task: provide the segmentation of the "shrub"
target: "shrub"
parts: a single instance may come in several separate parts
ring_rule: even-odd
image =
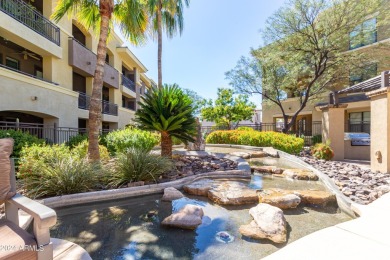
[[[23,132],[19,130],[0,130],[0,138],[13,138],[14,140],[14,148],[11,157],[18,158],[20,158],[20,153],[23,147],[26,146],[30,146],[34,144],[43,144],[44,140],[38,138],[26,132]]]
[[[68,156],[63,158],[57,157],[52,158],[50,163],[43,164],[40,168],[27,173],[25,172],[20,172],[19,176],[22,180],[22,186],[25,190],[25,194],[30,197],[35,198],[77,193],[89,191],[96,187],[98,176],[96,173],[97,169],[85,159],[79,159]]]
[[[77,146],[81,143],[86,140],[88,140],[88,135],[86,134],[77,134],[77,135],[70,137],[68,142],[64,143],[71,148],[73,148]]]
[[[217,144],[228,144],[249,145],[253,146],[264,147],[271,146],[282,151],[293,154],[298,154],[302,149],[304,145],[304,140],[295,136],[276,132],[267,132],[251,131],[231,130],[226,131],[215,131],[209,134],[206,139],[206,143]]]
[[[333,158],[334,154],[333,150],[331,149],[329,145],[330,145],[328,141],[326,144],[322,143],[318,143],[311,148],[311,155],[318,159],[330,160]]]
[[[251,127],[240,126],[235,130],[244,131],[253,131],[255,130]]]
[[[314,145],[318,143],[321,143],[322,141],[322,135],[316,135],[312,137],[312,145]]]
[[[111,132],[107,134],[105,138],[109,152],[112,154],[125,152],[128,148],[145,149],[148,153],[153,147],[159,143],[160,139],[158,134],[130,127],[124,129]]]
[[[84,140],[72,149],[72,154],[77,157],[81,159],[86,158],[88,154],[88,145],[89,145],[87,140]],[[107,161],[111,158],[110,157],[108,150],[105,146],[101,145],[99,145],[99,149],[100,157],[102,161]]]
[[[160,175],[173,169],[173,163],[170,159],[155,154],[151,154],[143,149],[131,148],[124,153],[118,154],[118,159],[117,164],[115,168],[112,172],[112,176],[110,182],[111,185],[118,186],[131,182],[157,180]]]

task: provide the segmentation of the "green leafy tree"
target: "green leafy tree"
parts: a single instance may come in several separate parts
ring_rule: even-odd
[[[178,31],[181,35],[184,27],[183,9],[184,5],[188,7],[190,0],[147,0],[147,3],[151,21],[150,23],[152,36],[155,36],[157,33],[158,45],[158,87],[162,89],[162,39],[163,31],[165,31],[168,38],[172,38]]]
[[[90,104],[89,115],[89,144],[88,152],[90,161],[100,161],[99,144],[99,129],[101,125],[102,111],[102,93],[104,69],[107,50],[107,40],[110,30],[114,30],[114,21],[116,23],[125,37],[133,43],[136,44],[144,41],[144,34],[147,24],[147,15],[145,11],[145,7],[137,0],[120,0],[116,1],[112,0],[59,0],[52,17],[57,23],[66,14],[75,15],[78,21],[88,29],[92,28],[99,32],[99,40],[97,48],[97,61],[94,75],[93,86]]]
[[[237,92],[248,94],[261,94],[264,107],[270,104],[278,106],[284,119],[283,132],[287,132],[296,122],[297,117],[309,102],[321,97],[327,91],[335,91],[349,84],[349,72],[366,63],[372,58],[372,51],[347,51],[351,33],[371,15],[380,10],[388,10],[383,7],[384,0],[364,0],[360,1],[352,0],[291,0],[266,21],[267,27],[262,31],[265,46],[251,50],[251,58],[241,58],[235,68],[226,73],[226,77]],[[299,102],[298,108],[294,111],[287,111],[282,102],[288,98],[296,98]],[[386,22],[388,16],[385,15],[378,25]]]
[[[194,115],[196,116],[200,115],[201,109],[204,103],[204,100],[206,100],[194,91],[189,89],[182,89],[185,95],[186,94],[190,98],[192,102],[192,106],[194,110]]]
[[[204,101],[204,106],[201,110],[201,115],[203,119],[210,121],[214,121],[218,126],[222,126],[228,129],[230,129],[237,126],[240,121],[252,119],[253,113],[254,115],[255,104],[249,101],[248,95],[243,95],[241,94],[234,97],[232,89],[218,88],[218,97],[215,101],[215,104],[213,104],[212,100]]]
[[[194,142],[193,136],[196,134],[196,122],[193,113],[193,108],[191,105],[191,99],[186,95],[183,92],[178,85],[174,84],[172,85],[164,85],[163,88],[153,88],[142,98],[142,102],[139,101],[140,109],[136,111],[135,118],[135,122],[138,123],[140,127],[146,130],[158,131],[161,135],[161,155],[172,158],[172,136],[184,142]]]

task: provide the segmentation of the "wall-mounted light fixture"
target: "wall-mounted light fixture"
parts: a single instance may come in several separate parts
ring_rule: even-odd
[[[114,80],[116,78],[112,76],[111,79]]]
[[[38,97],[36,96],[31,96],[31,100],[34,101],[38,100]]]
[[[91,62],[89,61],[86,62],[87,65],[91,65]]]

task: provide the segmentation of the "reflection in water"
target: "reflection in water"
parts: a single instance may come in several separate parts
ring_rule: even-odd
[[[190,196],[170,202],[160,202],[161,195],[147,196],[101,203],[64,208],[56,210],[59,218],[58,224],[51,230],[51,236],[72,241],[85,248],[91,255],[92,259],[254,259],[259,259],[275,251],[280,247],[266,240],[258,241],[242,237],[238,230],[240,225],[247,224],[252,220],[247,210],[253,205],[239,206],[221,206],[214,204],[204,197]],[[334,209],[321,211],[304,207],[300,207],[297,209],[285,211],[285,217],[291,229],[288,235],[288,243],[317,230],[345,221],[350,219],[345,215],[340,213]],[[160,222],[172,213],[181,209],[187,204],[193,204],[202,207],[204,215],[202,223],[195,231],[161,227]],[[254,175],[250,182],[242,180],[254,189],[269,188],[300,189],[306,188],[317,189],[325,189],[319,182],[295,181],[288,181],[278,178],[264,178]]]

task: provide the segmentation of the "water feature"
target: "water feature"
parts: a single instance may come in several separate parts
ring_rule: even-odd
[[[161,194],[135,198],[55,209],[58,215],[58,222],[51,232],[51,236],[66,239],[78,244],[87,250],[93,259],[259,259],[274,252],[284,245],[278,245],[265,240],[259,241],[242,237],[238,230],[240,226],[248,223],[252,220],[247,210],[255,205],[239,206],[222,206],[214,204],[204,197],[191,196],[170,202],[160,202]],[[342,213],[336,208],[318,209],[306,207],[297,207],[299,208],[284,211],[288,226],[288,244],[312,232],[349,220],[348,216]],[[194,231],[161,227],[160,223],[163,219],[187,204],[194,204],[202,207],[205,215],[201,225]],[[307,189],[325,189],[319,182],[295,181],[258,175],[254,175],[251,180],[238,180],[255,189],[264,188]]]

